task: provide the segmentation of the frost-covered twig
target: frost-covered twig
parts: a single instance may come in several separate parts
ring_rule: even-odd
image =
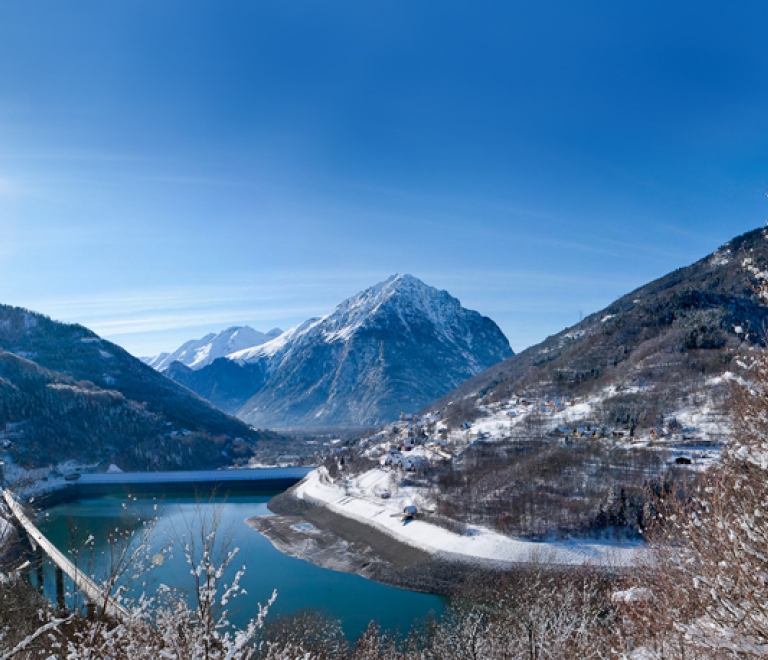
[[[57,618],[43,625],[16,645],[13,649],[0,656],[0,660],[8,660],[18,653],[25,650],[36,640],[41,636],[59,627],[61,625],[70,622],[75,615],[71,615],[65,618]]]

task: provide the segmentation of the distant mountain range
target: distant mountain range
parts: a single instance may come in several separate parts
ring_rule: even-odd
[[[517,395],[544,397],[572,395],[601,401],[590,409],[591,420],[596,424],[648,427],[670,422],[681,409],[700,410],[706,407],[726,411],[729,384],[721,377],[728,372],[740,372],[737,357],[751,346],[765,346],[768,323],[768,306],[760,288],[768,279],[768,230],[758,229],[735,238],[702,260],[641,287],[575,325],[477,375],[428,407],[433,410],[454,406],[475,396],[491,402]]]
[[[223,413],[184,388],[169,380],[116,345],[99,337],[85,327],[56,322],[45,316],[16,307],[0,306],[0,453],[5,452],[17,464],[29,467],[45,465],[71,459],[82,461],[113,461],[124,469],[185,469],[221,466],[247,460],[264,444],[279,447],[286,439],[274,433],[253,431],[248,425]]]
[[[248,326],[234,326],[218,333],[209,333],[200,339],[187,341],[173,353],[161,353],[152,357],[143,357],[139,359],[159,371],[164,371],[174,362],[179,362],[192,369],[200,369],[206,366],[218,358],[226,356],[235,352],[263,344],[277,337],[283,332],[277,328],[265,333],[260,332]]]
[[[328,316],[309,320],[260,345],[230,353],[199,369],[176,360],[163,373],[253,426],[270,428],[346,426],[371,426],[394,420],[403,412],[413,412],[478,373],[513,354],[506,337],[492,320],[462,306],[457,299],[408,275],[396,275],[344,301]]]

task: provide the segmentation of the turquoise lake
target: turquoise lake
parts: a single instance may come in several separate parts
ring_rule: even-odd
[[[142,521],[156,520],[147,554],[143,553],[144,561],[159,563],[161,551],[172,543],[171,550],[162,556],[162,564],[155,566],[139,580],[129,585],[127,593],[137,597],[143,590],[150,596],[161,583],[184,591],[191,588],[190,566],[185,562],[179,541],[187,542],[186,529],[202,517],[219,516],[218,540],[227,539],[227,547],[240,549],[223,579],[227,584],[237,570],[245,565],[245,574],[241,582],[248,594],[236,599],[230,607],[230,620],[239,627],[255,614],[258,603],[266,603],[273,591],[277,589],[277,599],[271,609],[269,618],[313,607],[340,621],[347,638],[353,641],[373,619],[384,629],[406,633],[414,621],[434,612],[439,615],[445,607],[445,600],[441,597],[389,587],[354,575],[327,570],[277,552],[267,539],[245,524],[245,519],[254,516],[271,515],[266,505],[271,495],[234,496],[200,503],[192,497],[139,498],[134,500],[124,496],[106,496],[57,505],[45,511],[38,521],[41,529],[60,550],[70,553],[79,547],[77,565],[98,577],[105,575],[110,547],[108,536],[122,533],[132,535],[134,542],[141,535]],[[54,599],[53,566],[46,562],[46,594]],[[65,577],[66,590],[71,592],[71,582]],[[93,537],[92,544],[83,544],[89,537]]]

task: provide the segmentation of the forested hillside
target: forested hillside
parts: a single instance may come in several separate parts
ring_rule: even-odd
[[[172,469],[214,467],[245,460],[262,450],[280,452],[286,439],[271,432],[257,431],[218,410],[188,390],[169,380],[116,345],[102,339],[83,326],[58,323],[38,313],[3,305],[0,309],[0,429],[3,433],[4,449],[13,460],[25,466],[37,466],[70,459],[82,461],[112,460],[125,469]]]

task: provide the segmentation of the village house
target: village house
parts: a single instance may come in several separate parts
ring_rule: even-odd
[[[401,462],[403,469],[413,471],[426,468],[428,466],[428,462],[425,457],[417,455],[410,455],[402,458]]]
[[[403,458],[402,454],[398,450],[398,452],[388,454],[384,459],[383,464],[387,466],[397,467],[402,466]]]

